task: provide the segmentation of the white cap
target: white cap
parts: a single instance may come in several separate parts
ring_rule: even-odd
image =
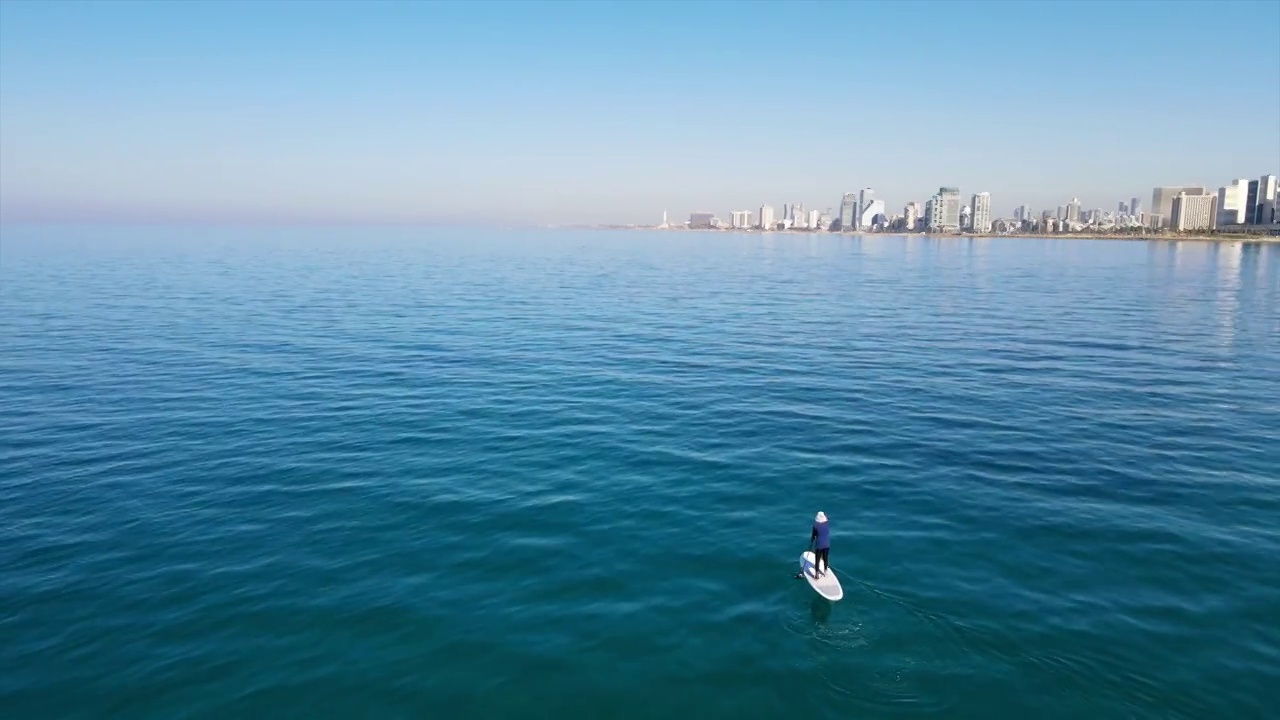
[[[827,516],[823,512],[819,511],[816,516],[815,522],[820,523],[827,522]]]

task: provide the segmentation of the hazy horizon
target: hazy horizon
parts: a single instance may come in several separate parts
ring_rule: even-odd
[[[584,4],[538,3],[9,3],[0,4],[0,222],[256,224],[496,224],[657,223],[664,209],[677,221],[694,211],[728,212],[800,202],[810,209],[837,208],[842,193],[872,186],[893,213],[949,184],[963,193],[990,192],[997,217],[1024,203],[1039,211],[1079,197],[1084,207],[1110,209],[1136,195],[1147,206],[1153,185],[1219,185],[1280,170],[1280,9],[1280,2],[1163,3],[1139,2],[826,4],[822,3]]]

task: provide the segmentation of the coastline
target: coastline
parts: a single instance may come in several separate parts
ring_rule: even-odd
[[[807,236],[828,235],[846,237],[866,237],[883,236],[916,237],[936,239],[986,239],[1001,238],[1024,239],[1109,240],[1140,241],[1232,243],[1238,242],[1257,243],[1280,243],[1280,234],[1226,233],[1183,235],[1169,233],[1149,234],[1107,233],[1010,233],[1006,234],[992,233],[867,232],[849,232],[814,230],[776,230],[764,231],[756,229],[684,228],[663,228],[655,226],[583,225],[567,225],[559,229],[575,229],[652,231],[686,233],[728,233]]]

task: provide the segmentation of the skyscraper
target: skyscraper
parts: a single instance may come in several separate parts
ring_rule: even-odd
[[[952,187],[940,187],[938,193],[931,197],[926,206],[927,228],[932,231],[953,232],[959,230],[960,220],[960,197],[958,188]]]
[[[775,225],[774,218],[774,208],[764,204],[759,210],[759,227],[763,230],[773,230]]]
[[[871,188],[864,188],[859,194],[856,217],[857,219],[857,229],[861,230],[869,227],[870,223],[864,221],[867,212],[868,205],[875,201],[875,191]]]
[[[820,214],[818,210],[814,209],[807,212],[806,225],[809,229],[819,229],[820,225]]]
[[[908,231],[915,230],[920,216],[920,209],[918,203],[913,201],[907,204],[904,208],[904,229]]]
[[[1129,207],[1129,213],[1134,216],[1141,216],[1141,204],[1138,197],[1132,197]]]
[[[742,211],[732,211],[731,216],[731,227],[737,229],[743,229],[751,227],[752,213],[744,210]]]
[[[1219,188],[1217,199],[1217,226],[1238,225],[1250,222],[1252,216],[1256,215],[1256,208],[1246,204],[1250,181],[1246,179],[1235,179],[1230,185]]]
[[[1257,182],[1258,187],[1256,192],[1256,196],[1248,207],[1252,210],[1252,223],[1262,225],[1271,224],[1272,218],[1265,216],[1270,214],[1265,211],[1269,201],[1276,200],[1278,195],[1277,180],[1276,175],[1264,175]]]
[[[858,198],[857,193],[849,192],[843,194],[840,207],[840,211],[838,220],[841,230],[847,232],[854,231],[856,222]]]
[[[1065,206],[1058,206],[1056,213],[1055,218],[1060,220],[1065,219],[1066,213]]]
[[[1183,193],[1194,196],[1208,194],[1207,189],[1200,186],[1193,186],[1177,187],[1166,186],[1153,188],[1151,212],[1157,216],[1152,222],[1158,223],[1153,227],[1163,227],[1170,226],[1171,214],[1173,199]]]
[[[991,231],[992,224],[991,211],[991,197],[989,192],[983,192],[972,196],[971,204],[972,210],[972,225],[974,232],[981,233],[986,233]]]
[[[859,229],[871,229],[878,221],[882,221],[885,214],[885,202],[881,199],[872,199],[866,204],[860,207],[861,213],[859,220]]]
[[[1119,201],[1117,211],[1119,215],[1124,215],[1128,214],[1128,205],[1123,201]]]
[[[1081,222],[1081,203],[1078,198],[1074,198],[1067,206],[1065,219],[1069,222]]]
[[[1172,230],[1183,231],[1208,230],[1216,227],[1216,214],[1217,196],[1206,194],[1195,194],[1181,193],[1172,199],[1170,205],[1171,209],[1169,226]]]

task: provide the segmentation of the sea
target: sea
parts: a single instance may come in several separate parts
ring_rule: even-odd
[[[7,718],[739,718],[1275,718],[1280,702],[1280,245],[1258,243],[450,228],[241,228],[9,226],[0,229],[0,716]],[[842,601],[826,602],[795,574],[818,510],[829,516]]]

